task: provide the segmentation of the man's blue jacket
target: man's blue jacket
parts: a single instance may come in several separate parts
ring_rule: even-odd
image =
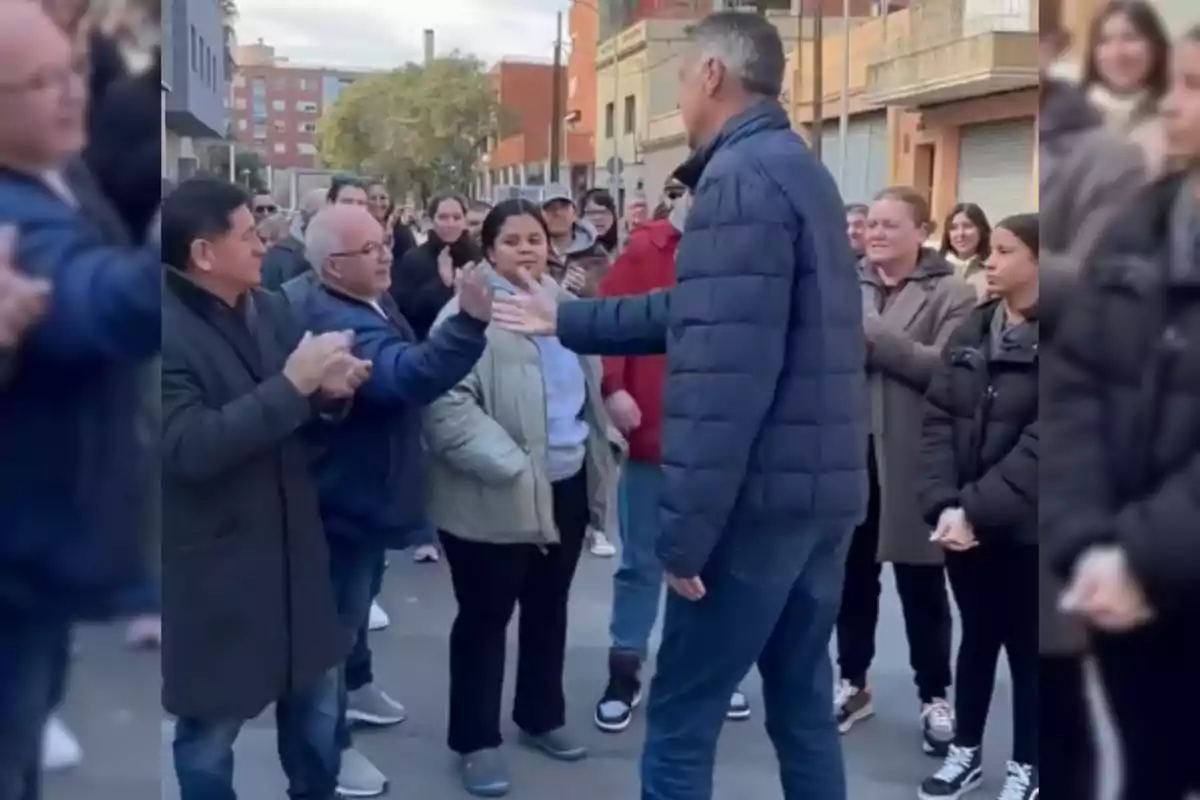
[[[425,523],[424,458],[421,436],[421,409],[465,378],[485,349],[487,324],[461,312],[453,317],[424,343],[419,341],[386,292],[379,301],[379,309],[302,275],[299,284],[284,285],[299,325],[315,334],[342,330],[354,333],[354,355],[372,363],[372,376],[354,397],[344,418],[313,430],[319,446],[314,472],[320,495],[322,518],[328,537],[399,550],[413,543],[412,537]]]
[[[657,550],[667,572],[680,577],[696,577],[725,537],[787,537],[835,527],[849,532],[863,518],[866,506],[867,406],[864,369],[865,349],[860,292],[845,230],[843,203],[831,176],[791,129],[786,113],[775,101],[763,101],[734,118],[676,173],[695,193],[677,256],[677,287],[642,297],[574,301],[559,307],[557,329],[561,342],[577,352],[619,355],[667,353],[663,432],[662,530]]]
[[[96,220],[38,180],[0,169],[0,222],[18,226],[14,269],[50,280],[53,288],[49,310],[14,353],[0,355],[6,375],[0,377],[0,619],[10,612],[99,618],[111,612],[115,593],[144,574],[142,500],[138,482],[147,452],[136,430],[143,368],[160,347],[162,279],[158,242],[141,249],[116,243]]]

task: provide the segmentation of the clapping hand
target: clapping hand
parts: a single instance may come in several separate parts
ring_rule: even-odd
[[[521,267],[516,282],[518,293],[514,295],[499,295],[492,300],[492,320],[500,327],[515,333],[530,336],[552,335],[556,332],[558,301],[555,290],[536,281],[528,271]]]
[[[455,286],[461,310],[479,321],[487,322],[492,318],[493,292],[486,269],[472,263],[459,270],[455,278]]]
[[[354,356],[348,352],[337,354],[327,365],[319,390],[321,396],[336,400],[343,400],[354,396],[358,389],[370,379],[372,363]]]
[[[1060,598],[1060,606],[1063,611],[1080,617],[1097,628],[1111,632],[1124,632],[1141,626],[1152,620],[1155,615],[1142,587],[1130,568],[1124,550],[1108,546],[1093,548],[1085,552],[1077,562],[1068,586]]]
[[[284,365],[283,374],[302,395],[310,396],[325,388],[326,383],[337,384],[339,374],[349,376],[350,370],[346,357],[353,358],[350,352],[354,335],[349,331],[315,334],[307,331]]]
[[[18,345],[30,327],[43,316],[49,304],[51,287],[47,281],[26,276],[15,269],[15,255],[16,230],[13,226],[2,226],[0,230],[0,349],[7,349]]]
[[[938,523],[930,538],[934,542],[946,549],[955,552],[964,552],[978,546],[979,542],[970,523],[966,519],[965,514],[961,508],[948,508],[943,511],[939,518]]]
[[[568,267],[563,278],[562,284],[563,288],[575,295],[581,295],[587,287],[588,281],[588,273],[586,269],[579,265],[575,264]]]
[[[437,266],[439,277],[448,288],[453,287],[455,283],[453,259],[449,247],[445,246],[439,253],[437,259]]]

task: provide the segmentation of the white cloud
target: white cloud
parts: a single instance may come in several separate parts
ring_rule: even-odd
[[[442,54],[457,49],[490,62],[504,56],[548,57],[552,54],[556,11],[567,9],[569,0],[239,0],[238,38],[243,44],[261,39],[275,47],[278,55],[296,62],[345,67],[387,68],[422,58],[424,28],[435,30],[437,51]]]

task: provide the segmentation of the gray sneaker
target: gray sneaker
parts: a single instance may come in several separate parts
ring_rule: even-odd
[[[485,749],[462,755],[459,764],[460,778],[465,791],[473,796],[493,798],[506,796],[511,791],[511,784],[506,766],[498,749]]]
[[[342,759],[338,779],[337,793],[340,797],[353,798],[375,797],[384,794],[387,789],[387,778],[366,757],[353,747],[342,752]]]
[[[520,737],[520,742],[527,747],[536,750],[557,761],[570,762],[583,760],[587,755],[587,749],[573,740],[561,728],[539,735],[531,735],[521,730]]]
[[[405,708],[372,683],[348,693],[347,720],[374,726],[390,726],[404,721],[406,714]]]

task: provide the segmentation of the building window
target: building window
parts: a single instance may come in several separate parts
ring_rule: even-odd
[[[245,118],[237,120],[237,124],[239,131],[246,131],[248,127],[248,122]]]
[[[278,154],[285,154],[287,151],[287,144],[283,142],[278,142],[274,144],[274,152]]]
[[[283,120],[275,119],[272,124],[274,131],[278,133],[286,133],[286,124]]]
[[[272,102],[272,107],[274,111],[278,112],[282,112],[286,111],[287,106],[286,101],[280,100],[276,100]]]
[[[266,81],[262,78],[255,78],[252,85],[252,94],[256,97],[265,97],[266,93]]]
[[[631,134],[635,132],[636,122],[636,96],[630,95],[625,97],[624,102],[624,133]]]
[[[314,156],[317,154],[317,148],[313,143],[301,142],[297,144],[296,150],[299,155]]]
[[[233,103],[233,107],[238,110],[245,110],[247,107],[247,102],[245,97],[235,97]]]
[[[300,78],[298,84],[299,82],[299,91],[309,91],[311,87],[310,88],[309,80],[305,78]]]
[[[258,140],[265,140],[267,137],[267,125],[263,123],[255,123],[253,133],[253,137]]]
[[[297,129],[299,133],[308,134],[315,134],[317,127],[315,123],[309,122],[303,122],[299,124]]]
[[[614,103],[606,103],[605,110],[605,137],[609,139],[613,138],[615,134],[615,108]]]
[[[317,113],[318,111],[317,104],[310,101],[301,101],[296,103],[296,111],[303,113]]]
[[[213,89],[217,89],[218,79],[217,61],[215,55],[210,52],[210,85]]]
[[[244,88],[246,84],[244,75],[240,74],[237,74],[233,77],[232,84],[234,88]]]
[[[192,71],[199,72],[198,53],[198,37],[194,26],[190,26],[190,42],[189,51]]]

